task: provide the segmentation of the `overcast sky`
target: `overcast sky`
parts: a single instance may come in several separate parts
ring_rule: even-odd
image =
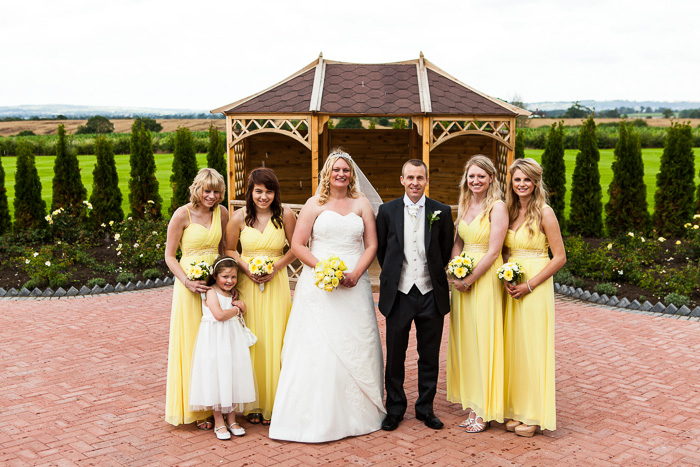
[[[595,0],[579,1],[526,0],[474,1],[361,0],[293,1],[237,0],[196,2],[173,0],[19,0],[2,2],[0,18],[0,43],[3,48],[0,71],[0,106],[42,104],[104,105],[180,109],[213,109],[259,91],[279,81],[316,59],[321,51],[326,59],[362,63],[380,63],[416,59],[422,50],[427,59],[465,83],[492,96],[510,100],[517,95],[525,102],[619,99],[669,101],[700,101],[700,1]]]

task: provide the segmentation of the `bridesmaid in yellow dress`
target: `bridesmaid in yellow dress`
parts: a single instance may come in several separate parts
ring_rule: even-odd
[[[258,399],[247,412],[248,421],[269,426],[281,367],[280,359],[284,335],[291,308],[291,298],[287,271],[287,267],[295,258],[290,248],[284,255],[285,238],[291,243],[296,221],[295,213],[281,205],[279,182],[273,170],[266,168],[256,168],[249,174],[246,196],[246,208],[234,212],[229,223],[226,236],[227,254],[239,260],[239,268],[244,273],[239,276],[238,289],[248,308],[245,318],[246,324],[259,339],[250,349],[258,386]],[[263,277],[251,274],[248,264],[252,258],[262,255],[269,256],[274,262],[274,272]],[[235,250],[240,239],[242,250],[240,254]]]
[[[517,159],[510,168],[511,183],[506,195],[510,226],[505,242],[504,255],[507,261],[519,263],[525,269],[520,283],[516,285],[506,282],[506,309],[504,323],[505,369],[504,375],[505,417],[510,419],[505,428],[521,436],[532,437],[538,425],[543,430],[556,430],[555,383],[555,345],[554,338],[555,318],[553,282],[552,277],[566,262],[566,254],[558,222],[554,211],[547,204],[547,190],[542,179],[542,169],[534,159]],[[552,259],[549,258],[548,248],[552,250]]]
[[[501,198],[502,194],[492,160],[482,155],[475,155],[467,162],[460,186],[459,211],[456,237],[452,251],[453,258],[465,251],[476,263],[473,272],[462,280],[453,278],[454,289],[452,293],[447,362],[447,399],[471,410],[466,420],[459,425],[470,433],[484,432],[489,421],[503,422],[503,313],[502,286],[495,272],[502,264],[501,252],[508,225],[507,209]]]
[[[210,290],[205,281],[194,281],[187,279],[185,269],[193,262],[205,261],[211,264],[217,255],[224,252],[223,234],[228,218],[226,207],[220,206],[225,188],[224,178],[215,169],[205,168],[200,170],[190,188],[190,203],[180,207],[174,212],[168,226],[165,254],[166,263],[176,278],[174,287],[171,313],[166,392],[165,420],[172,425],[176,425],[198,421],[197,426],[201,429],[213,429],[212,421],[208,417],[211,412],[190,412],[188,408],[191,362],[194,345],[202,315],[200,293]],[[178,244],[182,250],[182,256],[179,263],[176,258]]]

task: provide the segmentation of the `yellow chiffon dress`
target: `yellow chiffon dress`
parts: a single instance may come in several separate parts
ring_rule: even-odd
[[[260,290],[259,286],[244,274],[239,275],[238,289],[247,309],[244,317],[247,325],[258,338],[257,342],[250,348],[258,389],[258,402],[246,405],[246,413],[261,412],[266,420],[270,421],[281,368],[281,355],[283,340],[291,309],[291,297],[287,270],[281,270],[269,282],[265,283],[264,290]],[[240,242],[242,247],[241,260],[248,262],[256,256],[265,255],[276,261],[282,257],[285,244],[285,228],[276,228],[271,219],[262,233],[253,227],[245,226],[240,232]]]
[[[492,420],[503,422],[504,411],[503,402],[503,287],[497,277],[496,271],[503,263],[500,253],[491,268],[479,277],[468,292],[462,293],[453,288],[452,292],[447,361],[447,399],[452,402],[461,404],[463,409],[470,408],[486,422]],[[464,242],[464,251],[474,260],[476,265],[487,252],[491,228],[488,213],[483,212],[468,225],[463,219],[458,223],[458,233]]]
[[[554,341],[555,319],[553,279],[551,277],[522,298],[517,301],[505,293],[504,343],[505,355],[504,389],[505,395],[505,417],[530,425],[538,425],[543,429],[556,430],[555,383],[555,352]],[[508,230],[505,242],[510,251],[509,262],[517,262],[523,267],[524,273],[521,282],[531,279],[549,263],[547,236],[537,228],[533,236],[525,224],[515,232]]]
[[[202,315],[201,300],[200,294],[195,294],[185,287],[179,280],[175,279],[171,312],[166,391],[165,421],[173,425],[185,424],[205,419],[210,412],[190,412],[188,408],[192,354]],[[211,265],[218,254],[218,249],[222,234],[220,207],[216,206],[212,214],[212,223],[209,229],[200,224],[192,223],[189,209],[187,209],[190,224],[184,229],[180,243],[182,254],[179,264],[185,271],[192,262],[205,261]]]

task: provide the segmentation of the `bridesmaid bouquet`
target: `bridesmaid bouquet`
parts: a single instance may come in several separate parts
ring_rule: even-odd
[[[455,257],[448,263],[447,268],[448,272],[452,275],[458,279],[462,279],[467,276],[473,272],[474,264],[474,259],[466,255],[466,252],[462,252],[461,254]]]
[[[249,264],[249,268],[251,273],[258,276],[262,276],[273,273],[274,269],[273,267],[274,263],[272,259],[267,256],[261,255],[262,256],[257,256],[252,259]],[[261,292],[264,290],[265,285],[266,284],[262,283],[258,285]]]
[[[208,263],[204,261],[198,262],[192,262],[186,271],[186,275],[189,280],[207,280],[211,273],[211,267]]]
[[[517,263],[513,262],[508,262],[499,267],[497,271],[497,277],[502,280],[516,284],[522,278],[523,274],[523,269],[521,265]]]
[[[347,269],[347,267],[343,261],[337,256],[332,256],[319,262],[315,268],[315,283],[318,288],[330,292],[337,288],[340,282],[344,277],[344,273]]]

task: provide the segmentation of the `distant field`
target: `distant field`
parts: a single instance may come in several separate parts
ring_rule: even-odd
[[[35,121],[37,120],[26,120],[22,121],[0,122],[0,136],[5,136],[16,135],[21,131],[28,130],[32,131],[37,135],[52,135],[57,133],[58,125],[64,124],[67,133],[74,134],[78,127],[86,124],[87,120]],[[179,127],[185,127],[193,131],[207,131],[209,127],[210,123],[214,123],[220,131],[225,131],[225,119],[156,119],[163,127],[162,132],[173,132]],[[134,119],[109,119],[114,124],[116,133],[131,133],[131,127],[133,123]]]
[[[172,166],[173,154],[155,154],[156,174],[159,184],[159,191],[163,200],[163,213],[167,215],[172,197],[172,189],[170,185],[170,176],[172,172]],[[42,188],[42,197],[46,203],[48,212],[51,206],[53,171],[55,156],[43,156],[35,158],[38,172],[41,180]],[[128,184],[130,168],[129,161],[129,155],[116,155],[115,160],[117,167],[120,188],[123,194],[122,208],[127,216],[130,209],[128,199]],[[2,157],[1,161],[6,174],[5,185],[7,190],[8,200],[13,218],[14,216],[14,193],[16,162],[16,157]],[[95,156],[78,156],[79,166],[81,170],[81,178],[88,192],[88,199],[92,191],[93,178],[92,174],[96,161]],[[206,167],[206,154],[197,154],[198,168]]]
[[[524,126],[518,123],[518,127],[523,126],[533,128],[538,128],[544,126],[550,126],[554,123],[561,121],[563,121],[565,126],[581,126],[584,119],[567,119],[545,118],[529,118],[524,122]],[[700,119],[669,119],[658,117],[646,118],[646,113],[644,117],[634,117],[630,116],[627,120],[630,121],[636,118],[642,118],[650,127],[669,127],[673,121],[680,121],[684,122],[689,121],[692,128],[696,128],[700,123]],[[600,125],[602,123],[618,123],[622,120],[618,118],[595,118],[596,125]]]
[[[644,179],[647,190],[647,201],[650,212],[654,211],[654,193],[656,189],[656,175],[659,171],[660,167],[660,158],[664,149],[642,149],[645,174]],[[607,203],[609,197],[607,188],[612,180],[612,171],[611,166],[614,159],[614,150],[610,149],[600,150],[601,161],[600,159],[599,168],[601,179],[601,184],[603,191],[603,204]],[[567,217],[570,209],[571,185],[571,181],[575,164],[575,160],[578,150],[565,150],[565,160],[567,175],[566,208]],[[700,177],[698,173],[700,169],[700,148],[694,148],[695,158],[695,184],[700,183]],[[541,162],[542,150],[525,150],[526,156]]]

